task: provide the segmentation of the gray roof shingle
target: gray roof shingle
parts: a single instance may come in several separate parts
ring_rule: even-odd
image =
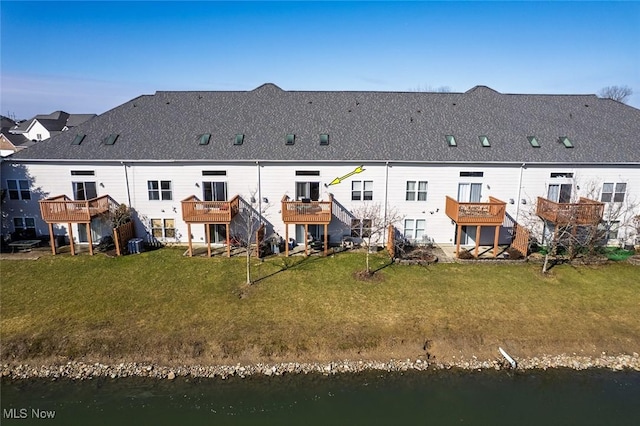
[[[536,95],[502,94],[483,86],[477,86],[465,93],[285,91],[272,84],[265,84],[251,91],[180,92],[162,91],[138,97],[68,131],[14,155],[14,159],[130,160],[196,160],[219,161],[252,160],[315,161],[505,162],[576,163],[640,163],[640,110],[618,102],[589,95]],[[112,133],[120,134],[115,144],[107,147],[102,141]],[[199,145],[197,137],[204,133],[212,133],[209,145]],[[567,149],[558,140],[560,136],[567,136],[576,147]],[[532,149],[526,136],[536,136],[542,147]],[[320,133],[329,133],[329,146],[319,146]],[[295,144],[287,147],[284,139],[289,132],[296,135]],[[235,146],[233,142],[236,133],[245,134],[243,145]],[[454,134],[458,147],[448,147],[445,137]],[[492,147],[482,148],[479,135],[487,135]],[[81,145],[70,144],[77,134],[87,134]]]

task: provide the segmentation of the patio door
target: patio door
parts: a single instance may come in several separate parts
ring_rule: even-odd
[[[482,183],[459,183],[458,192],[458,197],[457,201],[462,202],[480,202],[481,198]]]
[[[458,202],[481,202],[481,195],[482,183],[459,183],[458,192]],[[474,226],[462,226],[461,232],[462,232],[460,240],[461,244],[464,245],[475,244],[477,236],[476,235],[477,228]]]
[[[203,196],[203,201],[227,201],[227,182],[202,182]]]
[[[312,224],[308,224],[308,232],[315,240],[320,241],[323,239],[322,235],[323,229],[323,225]],[[306,238],[304,230],[305,230],[305,226],[297,223],[296,227],[296,241],[298,245],[304,245]]]
[[[547,199],[559,203],[570,203],[571,201],[572,183],[564,183],[562,184],[549,184],[548,189]]]
[[[211,243],[216,244],[226,244],[226,230],[227,224],[209,224],[209,231]]]
[[[89,181],[85,182],[72,182],[74,198],[75,201],[89,200],[97,197],[97,189],[95,181]],[[92,241],[96,244],[103,235],[103,225],[100,220],[96,220],[100,218],[94,218],[91,223]],[[82,243],[86,243],[89,241],[85,224],[77,224],[77,230],[78,242]]]
[[[320,182],[296,182],[296,200],[306,199],[310,199],[312,201],[318,201],[320,197]]]

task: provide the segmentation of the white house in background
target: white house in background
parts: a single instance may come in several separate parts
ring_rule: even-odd
[[[394,225],[409,239],[420,242],[475,244],[509,243],[515,222],[531,226],[541,239],[543,228],[553,229],[554,220],[543,222],[536,213],[540,198],[555,210],[579,203],[582,196],[605,204],[603,220],[608,223],[610,243],[633,243],[635,235],[628,216],[639,214],[640,190],[640,110],[593,95],[540,95],[502,94],[480,85],[464,93],[331,92],[285,91],[270,83],[247,92],[161,92],[140,96],[66,132],[9,157],[2,164],[2,186],[9,191],[3,206],[3,234],[31,226],[40,235],[48,232],[37,201],[63,194],[75,201],[107,196],[134,209],[138,236],[166,241],[226,243],[227,235],[239,232],[233,197],[248,201],[253,197],[269,232],[304,240],[306,231],[335,245],[358,224],[367,225],[367,219],[353,215],[365,203],[378,203],[386,214],[393,209],[403,218]],[[90,224],[94,243],[110,229],[97,218]],[[74,238],[81,242],[89,240],[84,225],[71,224]],[[607,218],[608,212],[623,205],[627,207],[624,217]],[[69,224],[61,222],[54,232],[67,235]]]
[[[70,114],[63,111],[57,111],[46,115],[38,115],[29,120],[26,120],[10,128],[9,132],[15,134],[22,135],[29,140],[36,142],[48,139],[64,131],[77,126],[95,117],[97,114]]]

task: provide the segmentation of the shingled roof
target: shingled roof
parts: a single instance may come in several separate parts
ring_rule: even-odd
[[[575,163],[640,163],[640,110],[612,100],[599,98],[594,95],[540,95],[502,94],[481,85],[463,93],[285,91],[272,84],[265,84],[251,91],[224,91],[206,92],[164,91],[138,97],[68,131],[14,155],[14,159],[46,160],[50,159],[139,161],[186,160],[227,161],[258,160],[315,161],[500,162]],[[209,144],[199,145],[199,135],[211,133]],[[319,145],[319,134],[329,134],[329,145]],[[528,141],[527,136],[535,136],[541,146],[535,149]],[[295,134],[295,144],[285,145],[286,134]],[[76,134],[86,135],[79,146],[72,144]],[[447,145],[446,135],[453,135],[457,143],[455,147]],[[119,135],[113,145],[103,143],[111,134]],[[245,135],[242,145],[234,145],[236,133]],[[574,148],[567,148],[558,140],[567,136]],[[487,136],[490,146],[483,147],[478,136]]]

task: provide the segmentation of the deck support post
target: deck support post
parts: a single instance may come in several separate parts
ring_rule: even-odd
[[[497,256],[498,247],[499,239],[499,230],[500,226],[496,226],[495,228],[494,241],[494,250],[493,257],[496,258]]]
[[[89,249],[90,255],[93,255],[93,244],[91,232],[91,223],[89,222],[87,223],[86,224],[86,229],[88,240],[89,245]]]
[[[74,256],[75,254],[74,242],[72,241],[74,240],[73,235],[72,224],[70,223],[68,223],[69,237],[70,241],[70,245],[71,255]]]
[[[56,256],[55,240],[53,226],[52,222],[48,224],[50,239],[50,245],[52,250],[52,254]]]
[[[460,244],[462,228],[461,225],[457,224],[456,243],[456,258],[459,258],[460,248]]]
[[[211,257],[211,253],[210,234],[210,226],[209,224],[205,224],[205,232],[207,248],[207,253],[208,257]]]
[[[230,235],[230,223],[225,226],[226,232],[227,255],[227,257],[231,258],[231,254]],[[247,243],[247,250],[249,250],[250,242],[249,240]],[[249,235],[249,239],[250,241],[250,237]]]
[[[304,231],[305,249],[305,256],[308,256],[308,225],[306,222],[304,225]]]
[[[328,224],[325,223],[324,226],[324,256],[327,256],[328,252]]]
[[[188,237],[188,249],[189,257],[193,257],[192,242],[191,225],[188,221],[187,225]]]
[[[475,258],[478,258],[479,244],[481,232],[481,225],[477,225],[476,228],[475,248],[474,255]]]

